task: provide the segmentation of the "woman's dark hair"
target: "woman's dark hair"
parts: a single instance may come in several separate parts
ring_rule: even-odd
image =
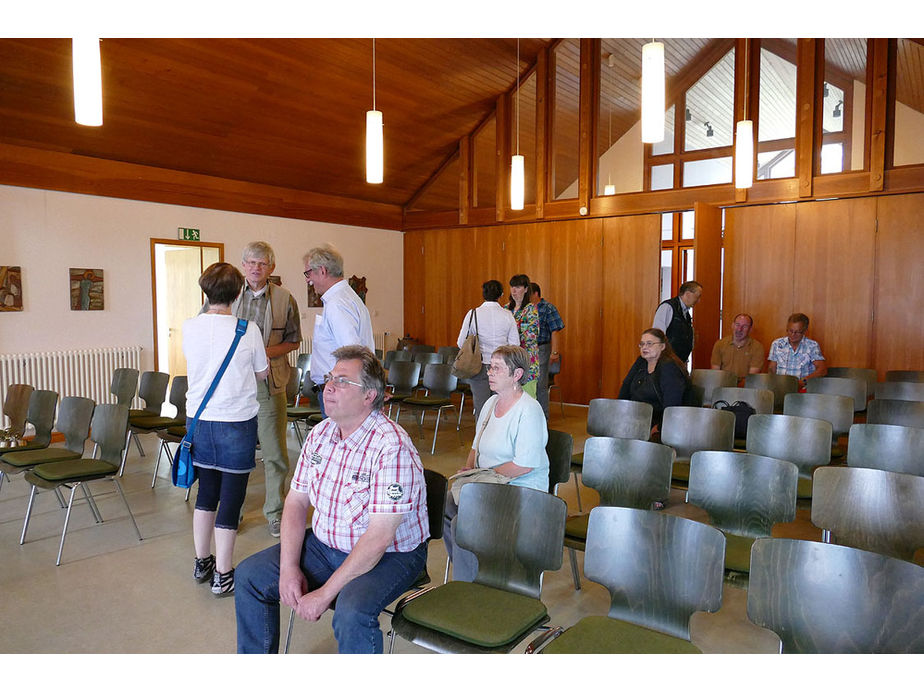
[[[667,339],[665,334],[662,330],[655,328],[650,328],[643,331],[642,335],[649,334],[665,346],[658,360],[658,366],[670,361],[677,365],[682,373],[687,374],[686,366],[675,353]]]
[[[503,295],[503,288],[501,283],[497,280],[492,279],[485,282],[482,287],[483,300],[495,302]]]
[[[205,269],[199,279],[199,286],[206,295],[210,305],[230,305],[239,295],[244,283],[244,277],[238,269],[229,263],[219,262],[211,265]]]
[[[526,291],[521,305],[525,305],[530,302],[531,294],[531,289],[529,277],[523,273],[512,276],[509,282],[509,287],[524,287]],[[512,311],[516,309],[516,303],[512,296],[511,297],[507,306],[508,309]]]

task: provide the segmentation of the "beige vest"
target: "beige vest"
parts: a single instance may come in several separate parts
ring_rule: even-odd
[[[269,299],[262,329],[262,333],[265,347],[281,344],[287,319],[290,293],[285,289],[269,281],[267,288]],[[285,391],[290,373],[290,367],[287,360],[287,354],[270,359],[270,372],[267,379],[267,383],[271,394],[277,394]],[[243,290],[231,307],[233,315],[237,316],[243,294]]]

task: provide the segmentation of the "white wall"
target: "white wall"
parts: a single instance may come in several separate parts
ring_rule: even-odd
[[[0,312],[0,353],[9,353],[136,345],[143,346],[142,369],[152,369],[154,346],[150,238],[176,239],[178,227],[199,228],[202,241],[224,243],[224,260],[239,265],[242,248],[252,240],[265,240],[275,249],[276,271],[299,303],[304,336],[310,336],[318,309],[307,309],[302,257],[308,249],[322,242],[332,242],[345,257],[345,276],[367,277],[367,301],[375,332],[403,333],[403,243],[402,232],[298,220],[0,185],[0,265],[22,266],[23,312]],[[70,311],[68,270],[72,267],[99,268],[105,272],[104,311]]]

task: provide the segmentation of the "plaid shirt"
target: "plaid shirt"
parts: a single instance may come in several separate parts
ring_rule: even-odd
[[[773,340],[767,359],[777,363],[776,373],[783,375],[792,375],[802,379],[816,370],[813,361],[825,360],[817,342],[805,337],[800,341],[796,350],[792,349],[787,336]]]
[[[336,423],[328,418],[313,428],[303,446],[291,485],[293,491],[307,493],[313,507],[312,530],[321,543],[348,554],[368,528],[370,513],[403,514],[404,519],[397,530],[395,539],[386,552],[410,552],[429,537],[429,528],[423,467],[416,450],[405,430],[377,411],[370,414],[354,433],[344,440]]]
[[[538,344],[544,344],[551,341],[551,333],[555,331],[559,331],[564,328],[564,324],[556,307],[541,297],[537,304],[537,308],[539,316],[539,335]]]

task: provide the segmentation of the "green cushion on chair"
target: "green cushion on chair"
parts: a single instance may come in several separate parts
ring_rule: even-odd
[[[184,425],[168,427],[166,430],[167,433],[173,436],[185,437],[186,433],[186,428],[184,423]]]
[[[565,530],[565,538],[571,537],[586,540],[589,518],[589,514],[585,513],[568,517],[566,521]]]
[[[689,459],[679,459],[674,461],[672,468],[672,479],[687,481],[689,480],[690,467],[690,463]]]
[[[4,457],[15,452],[19,452],[33,450],[45,449],[47,446],[40,443],[30,442],[22,445],[6,448],[3,454]]]
[[[150,429],[160,429],[168,426],[185,425],[185,418],[180,419],[150,415],[145,415],[132,418],[130,424],[134,427]]]
[[[401,613],[409,621],[471,643],[486,647],[499,647],[513,642],[547,618],[547,609],[540,600],[474,583],[464,582],[448,582],[410,601]]]
[[[78,479],[84,477],[95,477],[118,471],[118,466],[98,459],[77,459],[65,461],[54,462],[37,466],[31,471],[37,476],[48,481],[60,481],[70,479]]]
[[[66,448],[47,448],[42,450],[13,452],[0,457],[0,461],[8,464],[13,467],[30,467],[41,464],[65,460],[79,459],[82,455],[71,451]]]
[[[745,573],[749,573],[751,550],[752,546],[757,538],[726,533],[725,569]]]
[[[444,406],[452,403],[451,399],[446,397],[414,396],[403,399],[403,404],[426,406]]]
[[[635,654],[697,654],[702,652],[689,641],[626,622],[612,619],[605,616],[589,616],[582,619],[574,626],[568,629],[540,652],[544,654],[601,654],[612,653]]]
[[[813,486],[811,478],[806,478],[801,476],[798,478],[797,489],[797,498],[812,498],[812,490]]]
[[[315,406],[291,406],[286,409],[287,416],[306,418],[312,414],[320,413],[320,408]]]

